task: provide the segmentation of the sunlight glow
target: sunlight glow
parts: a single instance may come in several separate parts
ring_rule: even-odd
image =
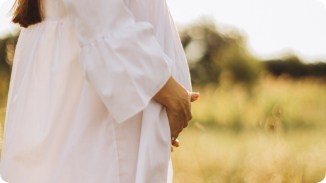
[[[326,7],[326,0],[318,0],[325,5]]]
[[[234,27],[247,37],[249,47],[254,54],[261,58],[267,59],[290,53],[295,53],[303,59],[309,61],[326,60],[326,0],[233,0],[167,0],[172,15],[178,25],[187,25],[203,17],[212,17],[217,23],[219,30],[223,30]],[[0,0],[0,36],[7,32],[12,26],[9,19],[8,14],[14,0]]]
[[[326,0],[254,0],[203,0],[199,1],[195,0],[168,0],[171,10],[172,15],[178,24],[183,25],[187,24],[204,16],[214,18],[217,23],[219,30],[230,27],[234,27],[247,36],[248,45],[252,52],[257,56],[264,59],[269,59],[292,53],[296,54],[304,60],[309,61],[326,60],[326,12],[325,8],[321,3],[325,4]]]

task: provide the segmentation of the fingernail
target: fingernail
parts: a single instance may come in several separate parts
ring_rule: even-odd
[[[192,97],[196,99],[199,98],[200,94],[198,93],[192,93]]]

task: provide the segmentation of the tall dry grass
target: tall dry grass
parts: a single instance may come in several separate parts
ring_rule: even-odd
[[[0,72],[0,150],[2,149],[3,135],[3,130],[5,117],[6,107],[7,100],[7,96],[9,85],[9,78],[8,74],[3,73],[5,72]]]
[[[173,159],[175,172],[174,183],[315,183],[325,177],[326,167],[326,91],[326,85],[321,82],[309,79],[298,81],[294,81],[285,78],[277,79],[266,77],[253,90],[249,91],[244,87],[226,82],[217,88],[197,88],[201,93],[202,97],[193,107],[193,114],[194,118],[190,127],[184,131],[180,137],[181,147],[173,153]]]
[[[326,170],[326,151],[325,134],[319,131],[297,132],[292,132],[284,134],[275,134],[264,131],[257,130],[244,132],[239,134],[225,131],[209,130],[204,130],[196,128],[190,128],[185,131],[180,138],[181,147],[173,152],[173,163],[175,172],[174,179],[174,183],[316,183],[324,177]]]

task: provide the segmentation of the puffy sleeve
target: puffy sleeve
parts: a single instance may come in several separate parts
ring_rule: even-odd
[[[171,70],[172,62],[162,50],[155,37],[153,27],[149,22],[136,22],[134,16],[128,8],[123,0],[64,0],[65,7],[70,17],[75,23],[77,33],[81,46],[80,60],[86,75],[86,78],[96,91],[112,116],[118,123],[121,123],[144,109],[152,98],[163,86],[167,81],[171,75]]]

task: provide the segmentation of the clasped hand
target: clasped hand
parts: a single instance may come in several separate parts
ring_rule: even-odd
[[[191,106],[191,102],[196,101],[199,97],[199,93],[189,92],[183,87],[172,77],[171,77],[158,93],[154,96],[154,100],[155,100],[165,106],[169,122],[170,129],[171,135],[171,142],[173,146],[179,146],[177,138],[184,128],[188,126],[188,122],[192,119]]]

